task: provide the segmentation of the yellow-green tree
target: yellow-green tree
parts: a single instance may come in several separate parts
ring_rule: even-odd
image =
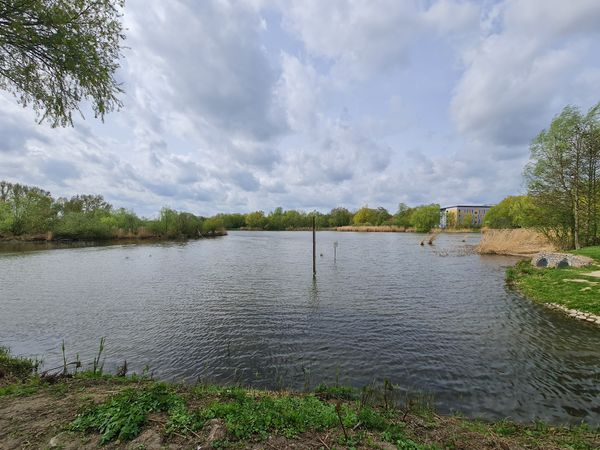
[[[376,209],[369,208],[368,206],[364,206],[355,213],[353,217],[353,223],[356,225],[376,225],[377,223],[378,213]]]

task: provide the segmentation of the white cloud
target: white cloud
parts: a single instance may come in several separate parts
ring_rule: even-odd
[[[431,7],[423,13],[422,17],[425,24],[429,25],[430,28],[437,31],[442,34],[458,31],[473,30],[479,26],[480,12],[477,4],[465,1],[439,0],[431,5]]]
[[[485,35],[474,49],[470,47],[464,54],[466,70],[456,88],[452,104],[452,114],[460,132],[475,135],[496,144],[523,145],[533,138],[563,106],[581,97],[577,82],[583,65],[597,63],[594,57],[600,28],[600,3],[592,1],[558,2],[529,1],[509,1],[494,11],[497,29],[489,35]]]

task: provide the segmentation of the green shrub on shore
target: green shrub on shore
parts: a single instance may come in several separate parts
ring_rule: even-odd
[[[90,240],[99,239],[109,239],[112,235],[112,230],[109,223],[92,214],[78,213],[69,213],[57,220],[53,230],[54,235],[58,238]]]
[[[0,238],[8,239],[41,240],[53,238],[75,240],[101,240],[127,238],[165,238],[169,239],[190,238],[197,238],[203,235],[221,235],[224,231],[223,219],[219,217],[206,218],[189,213],[177,211],[170,208],[162,208],[157,219],[141,219],[134,212],[122,208],[116,209],[100,195],[75,195],[69,199],[63,198],[54,199],[49,192],[38,188],[0,181]]]
[[[0,380],[5,379],[12,380],[10,379],[24,380],[30,377],[36,370],[38,366],[37,362],[29,358],[20,357],[16,357],[12,355],[9,348],[0,346]]]

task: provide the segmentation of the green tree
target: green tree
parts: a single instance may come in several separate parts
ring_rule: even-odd
[[[417,232],[428,232],[439,225],[440,219],[440,206],[437,204],[432,204],[428,205],[424,205],[414,208],[411,218],[411,225],[414,226]]]
[[[461,215],[460,222],[458,225],[462,228],[469,229],[467,228],[472,228],[474,224],[474,217],[473,213],[467,212],[465,212],[465,213]]]
[[[6,202],[0,200],[0,236],[4,236],[10,234],[13,227],[13,217],[11,211],[10,205]]]
[[[224,231],[224,225],[223,220],[218,216],[206,219],[202,224],[202,234],[207,235],[214,235],[218,232]]]
[[[157,227],[155,228],[155,232],[158,232],[160,235],[168,237],[176,237],[178,234],[177,225],[177,218],[178,214],[175,210],[165,207],[161,209],[159,217],[157,221]]]
[[[41,118],[48,121],[54,126],[72,125],[72,111],[80,111],[80,103],[85,100],[90,102],[96,117],[104,118],[104,114],[122,106],[118,96],[122,91],[115,77],[121,54],[121,43],[124,37],[120,20],[123,0],[2,0],[0,4],[0,88],[12,92],[22,106],[31,105]]]
[[[412,217],[413,209],[409,207],[404,203],[400,203],[397,211],[394,215],[392,220],[394,224],[398,226],[407,228],[411,226],[412,222]]]
[[[180,237],[195,238],[199,236],[200,232],[203,228],[204,222],[200,217],[188,212],[178,212],[176,218],[176,227],[175,234]],[[219,223],[219,229],[223,229],[223,225],[221,220],[216,218],[212,220]]]
[[[332,209],[329,214],[329,226],[334,227],[346,226],[351,224],[352,220],[352,213],[347,209],[342,207],[338,207]]]
[[[544,220],[544,224],[539,226],[543,231],[559,245],[578,248],[583,244],[591,245],[599,241],[598,233],[600,202],[600,185],[598,181],[600,175],[600,102],[584,115],[576,107],[566,106],[561,113],[553,119],[548,129],[541,132],[533,141],[530,148],[531,153],[530,162],[526,168],[525,173],[529,194]]]
[[[53,200],[50,193],[39,188],[27,186],[19,184],[14,184],[3,181],[0,184],[0,203],[4,203],[4,213],[5,217],[3,221],[6,227],[10,222],[10,232],[15,235],[43,233],[50,229],[55,218],[55,212],[53,208]]]
[[[353,223],[356,225],[376,225],[378,217],[378,210],[367,207],[369,206],[364,206],[355,213],[353,217]]]
[[[278,207],[267,216],[266,220],[267,224],[265,227],[270,230],[280,230],[284,229],[284,213],[282,208]]]
[[[485,225],[491,228],[515,228],[530,227],[536,225],[538,222],[537,212],[530,197],[526,196],[508,196],[499,203],[491,208],[485,217],[484,221]]]
[[[316,210],[313,214],[315,217],[315,224],[317,228],[327,228],[329,225],[329,220],[330,218],[328,214],[324,214],[317,211]],[[312,221],[311,223],[310,227],[311,225],[312,227]]]
[[[54,227],[54,233],[56,237],[80,240],[108,239],[112,236],[111,223],[106,221],[102,221],[90,214],[86,214],[82,212],[69,212],[59,219]]]
[[[257,229],[263,229],[267,222],[263,211],[257,211],[255,212],[249,213],[245,215],[245,220],[247,227]]]
[[[379,226],[382,225],[387,224],[389,223],[392,216],[386,209],[382,207],[378,207],[376,210],[376,215],[375,224]]]
[[[246,226],[245,218],[243,214],[235,213],[231,214],[219,214],[216,216],[222,220],[224,228],[227,229],[238,229]]]
[[[143,223],[141,219],[132,211],[127,210],[123,208],[121,208],[114,212],[112,216],[115,220],[115,227],[121,229],[126,230],[132,232],[136,231]]]
[[[102,212],[110,212],[112,209],[112,205],[105,201],[102,195],[95,195],[92,194],[88,195],[76,195],[67,200],[64,198],[59,198],[56,202],[56,208],[60,214],[65,214],[73,212],[91,213]]]

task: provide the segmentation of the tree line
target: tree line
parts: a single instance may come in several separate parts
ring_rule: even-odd
[[[333,228],[352,225],[357,226],[395,226],[414,229],[420,232],[428,232],[439,225],[440,215],[440,208],[438,204],[423,205],[411,208],[401,202],[397,211],[393,214],[383,207],[371,208],[365,205],[354,212],[344,207],[338,207],[331,209],[328,213],[299,211],[294,209],[284,210],[280,206],[267,214],[263,211],[256,211],[245,214],[240,213],[226,214],[219,214],[215,217],[221,220],[225,228],[230,229],[283,230],[290,230],[307,229],[312,227],[312,220],[314,216],[317,228]]]
[[[411,207],[401,203],[394,215],[382,207],[372,208],[364,206],[355,211],[342,207],[333,208],[329,213],[299,211],[294,209],[284,210],[280,207],[266,214],[262,210],[246,213],[219,214],[209,217],[198,216],[188,212],[178,211],[166,207],[161,209],[157,218],[153,219],[138,217],[133,211],[122,208],[116,208],[105,200],[102,195],[76,195],[69,198],[53,198],[50,192],[40,188],[0,180],[0,238],[8,239],[15,238],[44,239],[95,240],[129,238],[192,238],[222,234],[227,229],[284,230],[310,229],[314,216],[317,227],[321,229],[352,225],[357,226],[395,226],[426,233],[439,225],[439,204],[434,204]]]
[[[68,199],[62,197],[54,199],[49,192],[39,188],[0,180],[0,237],[9,238],[19,237],[40,238],[44,235],[53,239],[93,240],[117,238],[192,238],[223,233],[223,222],[218,218],[206,218],[164,207],[156,219],[139,218],[133,211],[122,208],[116,209],[100,195],[76,195]]]
[[[552,121],[549,127],[538,134],[533,140],[530,146],[530,160],[524,171],[524,176],[527,187],[527,195],[508,197],[491,209],[486,218],[486,225],[496,228],[532,227],[541,231],[552,241],[561,248],[575,248],[600,244],[600,102],[584,113],[574,106],[567,106]]]

